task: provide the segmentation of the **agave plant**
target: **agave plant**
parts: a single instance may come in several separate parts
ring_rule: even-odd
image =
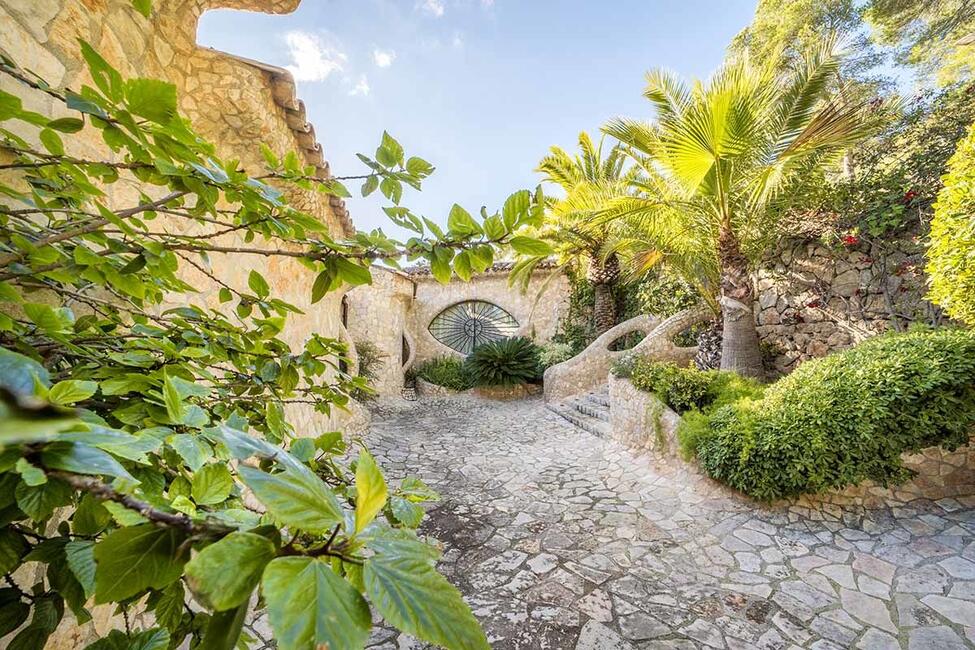
[[[539,349],[530,339],[523,337],[513,337],[490,342],[477,347],[467,359],[466,364],[472,376],[479,386],[510,386],[528,383],[537,380],[539,373]]]

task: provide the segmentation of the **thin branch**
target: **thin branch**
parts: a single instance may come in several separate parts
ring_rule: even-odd
[[[68,240],[97,230],[108,223],[109,219],[99,218],[83,226],[54,235],[37,241],[33,244],[38,248]],[[185,195],[186,191],[175,191],[159,199],[117,212],[116,216],[120,219],[125,219],[144,212],[153,210],[169,202]],[[0,266],[7,266],[23,258],[26,253],[17,251],[0,256]]]
[[[130,496],[119,493],[111,486],[96,478],[82,476],[60,471],[46,470],[47,475],[65,482],[76,490],[88,493],[101,501],[112,501],[138,513],[149,521],[161,525],[182,530],[192,535],[227,535],[235,529],[216,522],[195,522],[185,514],[168,513],[158,510],[149,504]]]

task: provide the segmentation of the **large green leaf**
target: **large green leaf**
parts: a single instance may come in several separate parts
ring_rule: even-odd
[[[525,255],[538,256],[545,256],[554,254],[554,249],[547,243],[541,240],[525,236],[515,236],[510,240],[510,244],[513,250],[517,253]]]
[[[50,380],[48,371],[41,364],[26,356],[0,347],[0,386],[15,394],[28,395],[33,394],[35,377],[45,386],[50,386]]]
[[[14,588],[2,588],[0,591],[0,637],[5,636],[22,625],[29,615],[30,608],[26,603],[22,601],[19,593]]]
[[[48,399],[52,402],[61,406],[68,406],[84,400],[94,395],[98,388],[98,384],[93,381],[67,380],[59,382],[52,387],[48,395]]]
[[[16,499],[18,507],[33,520],[42,521],[51,516],[56,508],[67,505],[71,500],[73,491],[69,485],[60,480],[51,479],[41,485],[35,486],[28,486],[24,483],[19,483],[15,490]]]
[[[67,543],[64,550],[67,563],[78,582],[82,587],[87,598],[94,594],[96,566],[94,555],[94,542],[90,540],[74,540]]]
[[[239,472],[245,484],[266,507],[273,517],[285,524],[307,532],[318,533],[325,532],[334,526],[343,522],[341,507],[333,492],[316,476],[306,469],[298,467],[290,467],[285,471],[273,475],[251,467],[241,466]]]
[[[333,571],[330,564],[318,559],[303,557],[286,557],[274,560],[265,569],[262,585],[263,596],[267,604],[269,620],[279,647],[283,650],[307,650],[311,648],[327,648],[331,650],[357,650],[363,647],[369,633],[371,622],[369,608],[362,596],[347,582]]]
[[[229,495],[234,485],[232,475],[225,465],[214,465],[205,466],[195,473],[192,480],[192,496],[195,502],[200,505],[213,505],[223,502]]]
[[[211,616],[202,639],[195,650],[233,650],[238,647],[237,643],[248,611],[248,603],[245,602],[235,609],[217,612]]]
[[[45,467],[78,474],[99,475],[105,475],[124,478],[138,484],[138,482],[124,467],[109,454],[99,449],[78,442],[56,442],[47,446],[41,453],[41,461]]]
[[[0,574],[7,574],[21,564],[21,558],[28,552],[28,546],[24,537],[19,533],[9,528],[2,528],[0,531]]]
[[[365,561],[363,576],[366,592],[371,602],[389,623],[401,630],[420,639],[452,649],[490,649],[484,633],[458,591],[426,561],[419,556],[378,554]]]
[[[217,611],[232,609],[246,602],[259,582],[265,566],[275,555],[276,551],[272,542],[264,536],[243,532],[236,532],[205,548],[197,554],[185,567],[190,587],[203,603]]]
[[[119,529],[111,533],[95,546],[94,555],[97,564],[95,602],[102,603],[123,600],[139,593],[149,587],[161,589],[177,579],[182,573],[188,551],[180,548],[185,538],[183,532],[170,528],[160,528],[150,523]]]
[[[357,461],[355,482],[356,488],[356,507],[355,526],[356,532],[360,532],[370,523],[386,504],[388,493],[388,489],[384,478],[374,459],[367,451],[363,449]]]
[[[133,114],[163,125],[170,123],[177,116],[177,95],[175,85],[154,79],[132,79],[127,84],[126,91],[128,108]]]

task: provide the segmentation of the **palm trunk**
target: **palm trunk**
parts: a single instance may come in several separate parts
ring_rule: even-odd
[[[612,285],[607,283],[594,284],[594,320],[595,332],[597,336],[612,328],[616,323],[616,303]]]
[[[747,259],[741,251],[737,238],[730,229],[722,228],[719,236],[718,251],[721,268],[721,304],[723,320],[723,332],[720,369],[734,371],[744,376],[763,379],[765,375],[754,316],[754,292]]]
[[[601,261],[597,250],[590,251],[587,279],[594,289],[594,322],[595,332],[597,336],[611,328],[617,324],[617,307],[614,289],[619,280],[621,272],[618,258],[614,253]]]

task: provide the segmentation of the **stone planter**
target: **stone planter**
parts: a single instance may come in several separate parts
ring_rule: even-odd
[[[462,391],[454,390],[428,382],[420,378],[416,378],[417,391],[421,397],[431,397],[464,396],[495,400],[508,400],[523,399],[541,393],[542,389],[540,385],[528,384],[509,386],[478,387]]]
[[[681,417],[664,404],[656,395],[639,390],[628,379],[615,377],[611,373],[608,381],[610,405],[610,428],[612,437],[627,446],[647,450],[656,455],[671,457],[678,456],[679,448],[676,432]]]

